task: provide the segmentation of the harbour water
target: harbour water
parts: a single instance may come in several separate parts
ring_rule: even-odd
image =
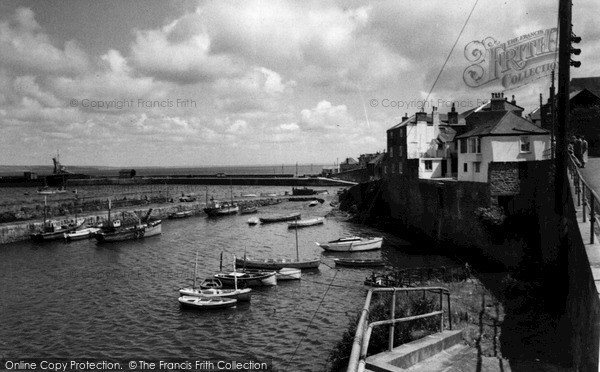
[[[419,254],[418,243],[407,249],[402,239],[366,227],[327,217],[325,224],[298,230],[300,258],[322,257],[322,263],[318,271],[303,272],[301,281],[280,282],[278,286],[254,290],[251,302],[226,310],[206,312],[182,310],[177,301],[179,287],[192,285],[195,253],[199,254],[198,277],[203,279],[219,271],[219,255],[224,252],[224,270],[232,269],[232,255],[258,257],[295,257],[295,233],[284,224],[247,226],[247,214],[213,219],[201,216],[163,222],[162,235],[141,240],[100,245],[92,241],[34,243],[29,241],[0,246],[0,356],[14,358],[60,357],[65,358],[134,359],[182,358],[212,360],[251,360],[272,362],[275,371],[321,371],[327,368],[327,356],[364,303],[366,288],[362,282],[372,271],[364,269],[334,268],[334,257],[383,258],[387,265],[400,268],[448,266],[458,264],[445,257]],[[326,254],[314,242],[332,240],[342,235],[383,235],[385,239],[382,251]],[[257,216],[300,211],[303,218],[324,216],[332,209],[327,203],[308,208],[308,202],[287,202],[262,208]],[[213,191],[227,196],[229,186]],[[252,190],[257,193],[270,191],[259,187]]]

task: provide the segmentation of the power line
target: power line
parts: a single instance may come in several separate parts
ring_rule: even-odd
[[[479,0],[476,0],[460,32],[445,61],[434,82],[424,102],[427,102],[444,69],[449,59],[459,40],[467,24],[470,19]]]

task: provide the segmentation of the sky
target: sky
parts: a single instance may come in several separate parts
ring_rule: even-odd
[[[487,61],[482,62],[484,79],[473,85],[465,71],[480,60],[475,51],[487,41],[509,45],[511,40],[528,40],[539,31],[558,27],[558,1],[476,0],[281,1],[273,0],[216,1],[164,0],[93,1],[64,0],[0,1],[0,165],[47,165],[59,150],[63,165],[90,165],[123,167],[300,164],[332,164],[343,159],[386,150],[386,130],[399,122],[404,114],[412,115],[426,101],[424,110],[446,112],[454,101],[459,113],[475,107],[499,91],[530,112],[538,105],[540,92],[546,100],[550,84],[549,69],[540,68],[530,78],[503,85],[501,78],[486,82]],[[573,31],[581,37],[581,68],[571,70],[572,77],[600,76],[600,29],[595,25],[600,6],[595,0],[573,0]],[[542,63],[553,63],[553,54]],[[518,73],[516,68],[504,73]]]

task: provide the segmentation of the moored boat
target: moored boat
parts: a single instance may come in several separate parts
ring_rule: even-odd
[[[296,219],[300,219],[301,215],[300,213],[294,213],[286,215],[281,215],[266,217],[260,217],[259,219],[261,223],[271,223],[282,222],[291,221]]]
[[[247,223],[250,225],[255,225],[259,223],[259,219],[256,217],[252,217],[248,219]]]
[[[237,214],[240,209],[238,205],[234,203],[226,202],[222,203],[214,200],[207,204],[206,208],[203,209],[206,214],[210,217],[214,217],[230,215]]]
[[[236,281],[239,286],[244,287],[250,287],[273,286],[277,285],[276,271],[252,270],[246,269],[248,270],[236,271],[229,273],[218,273],[214,275],[214,278],[218,279],[222,282],[224,286],[233,287]]]
[[[234,299],[217,298],[219,299],[211,298],[206,298],[191,296],[181,296],[178,300],[181,306],[183,307],[206,310],[219,309],[230,308],[236,306],[238,300]]]
[[[247,257],[245,258],[236,258],[236,266],[256,269],[279,270],[285,267],[289,268],[308,269],[317,269],[320,263],[320,259],[310,260],[287,259],[283,258],[275,259],[252,259]]]
[[[376,267],[385,265],[384,261],[380,259],[356,259],[338,258],[334,258],[333,260],[336,266],[353,267]]]
[[[258,208],[255,206],[248,206],[250,207],[245,207],[240,210],[240,213],[243,214],[249,214],[256,213],[258,212]]]
[[[47,220],[47,201],[45,196],[44,201],[44,220],[42,230],[34,233],[30,235],[31,239],[35,241],[46,241],[53,240],[64,239],[64,234],[72,232],[78,230],[82,228],[86,221],[84,218],[79,219],[77,217],[73,220],[67,221],[58,225],[57,224]]]
[[[210,279],[210,281],[212,288],[206,289],[201,289],[203,284],[208,285],[208,281],[204,280],[201,285],[200,289],[196,288],[197,278],[198,253],[196,253],[194,276],[193,284],[192,288],[183,288],[179,289],[180,296],[190,296],[204,298],[231,298],[240,301],[250,301],[252,290],[249,288],[237,289],[237,282],[234,289],[222,289],[222,283],[218,280],[214,279]]]
[[[324,243],[315,243],[320,247],[328,251],[338,251],[345,252],[364,251],[371,250],[380,249],[382,245],[383,239],[382,237],[372,238],[349,237],[347,238],[342,238]]]
[[[86,228],[84,228],[80,230],[78,230],[72,231],[68,233],[64,233],[63,236],[65,241],[69,241],[93,238],[94,234],[99,231],[100,231],[100,228],[90,227]]]
[[[176,212],[169,214],[168,218],[171,219],[176,219],[185,218],[189,217],[193,215],[193,211],[192,210],[188,210],[186,211],[182,211]]]
[[[301,220],[297,220],[289,222],[288,223],[288,228],[294,228],[305,227],[323,224],[325,219],[324,217],[320,217],[316,218]]]
[[[314,207],[318,205],[319,204],[317,200],[314,200],[309,203],[309,207]]]
[[[160,219],[155,221],[151,221],[147,223],[137,224],[133,226],[125,227],[120,227],[111,229],[109,228],[95,233],[94,236],[98,242],[114,242],[119,241],[141,239],[147,237],[158,235],[162,233],[162,224]]]

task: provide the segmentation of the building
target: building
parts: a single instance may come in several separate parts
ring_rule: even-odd
[[[346,158],[343,162],[339,164],[339,171],[342,172],[358,169],[360,168],[360,165],[358,161],[352,158]]]
[[[550,140],[549,131],[538,127],[513,111],[492,110],[485,112],[480,112],[477,116],[477,125],[471,130],[455,137],[459,144],[458,162],[459,168],[457,181],[488,182],[488,170],[492,162],[519,162],[543,160],[545,156],[545,152],[550,149]]]
[[[131,178],[135,177],[136,173],[137,172],[133,169],[121,169],[119,172],[119,178]]]
[[[409,117],[405,115],[400,123],[387,130],[387,157],[384,167],[384,175],[388,176],[396,174],[407,174],[416,173],[419,178],[435,178],[451,176],[452,170],[452,156],[454,149],[453,141],[456,134],[454,127],[458,125],[458,116],[453,106],[452,111],[446,115],[439,113],[434,106],[431,116],[424,112],[419,112]]]

